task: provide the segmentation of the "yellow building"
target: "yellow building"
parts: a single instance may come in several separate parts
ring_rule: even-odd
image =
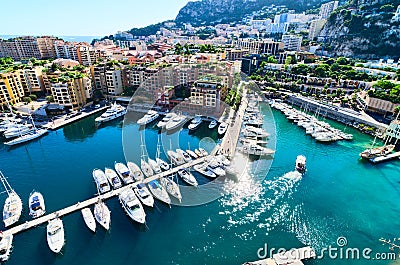
[[[70,78],[54,82],[54,79],[51,83],[51,93],[54,99],[54,102],[64,106],[65,108],[72,109],[78,109],[82,107],[86,104],[88,98],[92,97],[92,90],[91,79],[85,76],[84,77]]]
[[[22,72],[20,70],[12,72],[4,73],[0,73],[0,105],[3,110],[8,109],[7,102],[11,105],[21,102],[25,94],[24,91],[23,82],[25,82]]]

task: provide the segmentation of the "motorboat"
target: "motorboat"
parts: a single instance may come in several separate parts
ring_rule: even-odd
[[[295,164],[295,168],[298,172],[303,173],[306,171],[306,157],[304,155],[300,155],[298,156],[297,156]]]
[[[8,195],[5,201],[3,211],[3,221],[6,227],[10,226],[18,221],[21,215],[22,209],[22,202],[18,194],[16,193],[2,173],[1,171],[0,173],[0,179]]]
[[[222,122],[218,127],[218,134],[222,136],[223,135],[225,134],[228,128],[228,124],[227,124],[224,122]]]
[[[175,183],[171,177],[164,177],[166,178],[161,178],[160,181],[161,185],[166,189],[169,194],[179,200],[180,203],[182,201],[182,197],[179,186],[177,183]]]
[[[182,156],[185,162],[189,162],[193,160],[192,159],[191,157],[188,153],[181,149],[176,149],[176,153],[177,153],[181,156]]]
[[[208,127],[210,129],[214,129],[218,124],[218,122],[217,121],[213,119],[210,123]]]
[[[231,165],[231,161],[228,158],[221,154],[222,155],[219,155],[215,156],[215,159],[219,161],[221,163],[222,163],[223,166],[227,167]]]
[[[134,186],[134,191],[137,196],[139,199],[145,206],[152,207],[154,206],[154,199],[146,185],[142,183],[138,183],[135,188]]]
[[[44,199],[41,193],[39,192],[34,191],[30,194],[29,201],[29,214],[32,218],[36,218],[41,216],[45,214],[45,206]]]
[[[48,130],[44,129],[34,129],[34,131],[21,136],[14,139],[3,144],[8,145],[10,146],[19,144],[33,140],[42,136],[47,133],[48,133]]]
[[[58,218],[49,221],[47,227],[47,242],[50,249],[55,253],[59,253],[63,247],[65,242],[64,232],[64,228],[62,220]]]
[[[125,115],[127,111],[128,110],[124,107],[116,103],[115,103],[111,105],[111,106],[107,111],[100,116],[95,119],[95,122],[98,123],[102,123],[110,121],[116,119]]]
[[[109,230],[110,226],[111,218],[111,213],[110,211],[104,202],[99,199],[99,201],[95,204],[94,209],[94,216],[96,220],[104,229]]]
[[[207,164],[205,163],[202,164],[198,164],[193,166],[193,169],[199,173],[209,178],[213,179],[217,177],[218,176],[207,168]]]
[[[261,145],[265,145],[269,142],[265,140],[260,140],[256,137],[254,138],[240,138],[239,141],[243,144],[249,144],[251,143]]]
[[[203,155],[203,154],[199,149],[195,149],[194,151],[195,153],[198,157],[202,157]]]
[[[130,170],[128,168],[125,164],[121,163],[119,163],[115,162],[114,169],[115,167],[115,170],[125,184],[129,184],[134,182],[133,181]]]
[[[128,162],[127,165],[134,178],[136,181],[140,181],[144,180],[144,176],[142,171],[141,170],[138,165],[132,162]]]
[[[171,204],[171,200],[169,196],[167,191],[165,189],[157,180],[154,180],[148,183],[148,188],[155,198],[167,204]]]
[[[176,165],[180,165],[185,164],[185,161],[183,157],[179,154],[171,150],[170,150],[168,151],[167,152],[167,153],[171,162]]]
[[[360,156],[365,159],[371,159],[380,156],[384,156],[389,154],[394,150],[395,146],[396,145],[385,145],[380,147],[372,148],[368,149],[360,153]]]
[[[120,188],[122,185],[122,183],[116,172],[113,169],[107,168],[106,167],[104,172],[106,177],[111,185],[114,189]]]
[[[5,234],[0,234],[0,261],[3,262],[7,261],[9,258],[11,251],[12,247],[13,235],[12,233],[9,233]]]
[[[159,116],[159,115],[156,111],[150,110],[147,112],[148,113],[136,122],[140,125],[146,125],[156,120]]]
[[[165,127],[169,121],[177,116],[177,114],[175,113],[170,113],[166,114],[164,118],[160,121],[157,123],[157,127],[161,129]]]
[[[337,140],[338,139],[336,135],[332,133],[328,132],[324,132],[326,133],[320,133],[315,136],[315,140],[321,142],[332,142]]]
[[[208,152],[204,149],[200,147],[200,148],[197,149],[201,152],[202,156],[207,156],[208,154]]]
[[[107,180],[107,178],[103,171],[99,169],[94,169],[93,172],[93,178],[100,193],[104,193],[110,191],[110,186]]]
[[[131,219],[139,223],[143,224],[145,223],[146,215],[142,205],[137,197],[136,197],[135,193],[131,188],[127,187],[119,194],[119,200],[124,210]]]
[[[249,137],[256,138],[254,137],[261,138],[265,138],[269,137],[270,134],[265,131],[264,129],[260,128],[258,128],[250,126],[246,126],[242,131],[244,137]]]
[[[187,149],[186,152],[188,154],[194,159],[196,159],[200,157],[193,151],[189,149]]]
[[[261,127],[263,124],[264,123],[262,119],[250,119],[246,121],[245,120],[244,125],[249,126]]]
[[[274,150],[260,146],[259,145],[250,143],[251,144],[245,144],[241,147],[238,148],[239,151],[246,154],[260,156],[266,156],[274,154],[275,152]]]
[[[196,130],[199,126],[200,128],[201,122],[202,124],[202,119],[201,115],[196,115],[194,119],[191,122],[188,127],[189,130]]]
[[[89,209],[91,208],[83,208],[81,211],[81,213],[85,223],[89,229],[93,232],[97,231],[96,230],[96,224],[95,219],[91,210]]]
[[[154,175],[153,169],[151,167],[148,162],[147,162],[143,159],[141,159],[141,169],[144,174],[146,177],[150,177]]]
[[[155,173],[153,174],[158,174],[162,172],[160,165],[154,160],[152,159],[148,159],[148,163],[153,171]]]
[[[215,175],[220,176],[225,176],[226,174],[225,170],[219,166],[221,165],[216,161],[211,161],[207,163],[207,169],[215,174]]]
[[[156,160],[157,163],[162,170],[166,171],[170,169],[170,165],[165,161],[157,157]]]
[[[185,124],[187,119],[187,117],[183,115],[178,115],[172,119],[166,124],[165,129],[168,131],[174,130],[179,128]]]
[[[8,139],[20,136],[33,132],[34,130],[33,126],[30,124],[19,124],[15,127],[13,127],[7,130],[3,133],[4,137]]]
[[[178,174],[182,179],[184,182],[190,185],[197,187],[198,185],[198,183],[195,177],[186,169],[180,169],[178,172]]]

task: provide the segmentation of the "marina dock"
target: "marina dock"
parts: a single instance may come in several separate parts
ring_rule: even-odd
[[[301,265],[305,264],[301,260],[316,258],[316,254],[313,248],[306,246],[308,247],[304,247],[296,249],[292,249],[282,253],[274,254],[272,258],[268,258],[256,261],[243,263],[245,264],[242,265]]]
[[[82,209],[93,205],[99,201],[99,197],[103,200],[109,199],[113,197],[118,196],[124,189],[129,188],[134,188],[137,184],[142,183],[146,184],[152,181],[177,173],[180,169],[189,168],[197,164],[204,162],[212,156],[212,154],[215,154],[219,148],[217,145],[209,156],[202,157],[179,166],[173,168],[169,170],[145,179],[142,181],[138,181],[122,187],[118,189],[114,190],[75,204],[47,215],[41,217],[24,223],[8,229],[2,232],[4,235],[11,234],[16,234],[37,226],[47,222],[55,218],[64,216],[73,213]]]
[[[67,116],[65,115],[61,118],[51,121],[46,124],[41,127],[43,127],[50,130],[57,130],[67,125],[95,114],[103,111],[109,108],[109,106],[106,106],[95,109],[89,112],[84,112],[79,115],[66,119]]]

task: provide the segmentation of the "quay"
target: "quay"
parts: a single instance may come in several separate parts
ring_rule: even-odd
[[[83,112],[80,114],[71,118],[67,119],[67,115],[63,115],[63,117],[49,122],[46,124],[41,127],[43,127],[50,130],[57,130],[67,125],[72,123],[90,116],[103,111],[109,108],[109,106],[104,106],[93,110],[89,112]]]
[[[373,163],[378,163],[382,162],[396,158],[400,158],[400,151],[393,153],[384,156],[380,156],[373,158],[372,158],[369,160]]]
[[[82,209],[88,207],[97,203],[99,199],[105,200],[119,195],[124,189],[128,188],[132,188],[141,183],[146,184],[150,182],[176,173],[181,169],[185,168],[189,168],[197,164],[204,162],[217,152],[220,146],[216,146],[210,155],[203,157],[173,168],[167,171],[160,173],[148,178],[146,178],[142,181],[138,181],[122,187],[118,189],[109,191],[109,192],[100,195],[75,204],[65,208],[41,217],[32,220],[8,229],[3,231],[3,235],[12,234],[16,234],[37,226],[41,224],[45,223],[55,218],[64,216],[73,213]]]

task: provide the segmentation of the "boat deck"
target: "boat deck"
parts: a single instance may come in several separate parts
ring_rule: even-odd
[[[382,156],[379,156],[374,158],[368,159],[373,163],[378,163],[393,159],[399,157],[400,159],[400,151],[386,155]]]

